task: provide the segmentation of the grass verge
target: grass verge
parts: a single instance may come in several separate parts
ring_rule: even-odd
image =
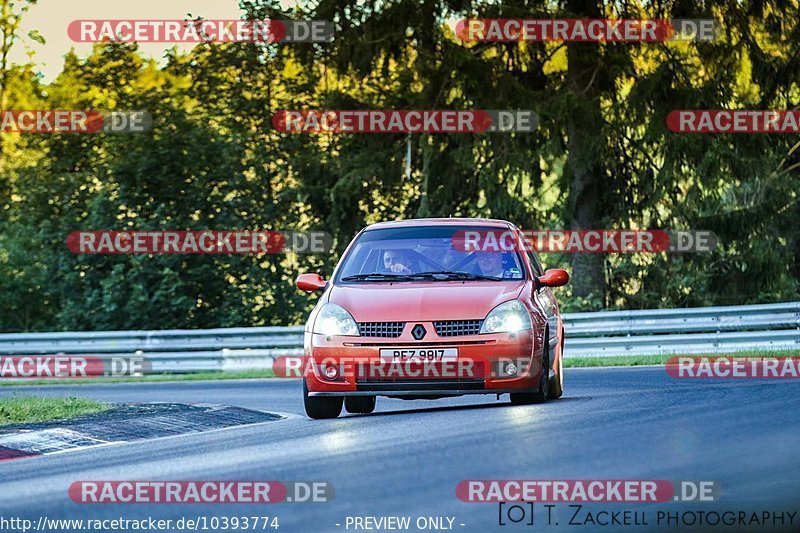
[[[568,368],[587,367],[624,366],[636,366],[665,364],[670,356],[657,356],[623,356],[601,357],[586,357],[570,358],[568,357],[564,359],[564,367]]]
[[[27,396],[15,396],[13,397],[0,399],[0,426],[21,423],[31,423],[70,419],[81,415],[105,411],[109,407],[105,404],[91,399],[74,397],[64,398],[46,398]]]
[[[16,380],[0,379],[0,386],[56,385],[61,384],[77,385],[105,383],[148,382],[183,381],[193,381],[235,379],[270,378],[275,376],[272,370],[248,370],[237,372],[204,372],[177,374],[155,374],[137,377],[133,376],[127,377],[59,379],[20,379]]]
[[[568,368],[583,367],[626,366],[659,365],[665,364],[673,355],[631,356],[591,357],[564,358],[564,366]],[[766,352],[753,350],[746,350],[723,355],[730,357],[796,357],[800,356],[800,350],[783,350]],[[724,354],[694,354],[693,357],[716,357]]]

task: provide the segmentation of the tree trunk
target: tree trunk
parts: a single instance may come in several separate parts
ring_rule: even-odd
[[[567,90],[571,105],[566,124],[568,154],[565,169],[565,183],[569,190],[567,218],[571,229],[599,229],[602,222],[602,205],[600,196],[605,177],[603,159],[602,118],[600,104],[600,71],[603,67],[599,44],[590,42],[569,42],[567,46]],[[573,295],[587,298],[605,305],[606,289],[603,254],[598,253],[576,253],[571,256]],[[598,3],[589,0],[569,0],[567,4],[568,16],[578,18],[602,18]]]
[[[432,149],[427,134],[420,135],[420,142],[422,149],[423,162],[422,169],[422,189],[420,197],[420,202],[416,216],[418,218],[425,218],[430,217],[431,213],[428,196],[429,186],[429,168]]]

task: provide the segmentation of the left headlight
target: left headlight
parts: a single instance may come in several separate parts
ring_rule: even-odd
[[[527,330],[532,328],[530,315],[524,305],[518,300],[512,300],[497,306],[488,314],[481,327],[480,334],[489,333],[513,332]]]
[[[350,313],[340,306],[332,303],[326,303],[319,312],[314,323],[313,332],[318,334],[344,336],[359,336],[358,326]]]

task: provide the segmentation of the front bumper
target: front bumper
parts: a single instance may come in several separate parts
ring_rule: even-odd
[[[305,375],[309,396],[366,396],[377,395],[397,397],[441,397],[474,394],[498,394],[531,390],[539,386],[541,375],[541,351],[542,335],[530,330],[521,332],[450,337],[439,337],[430,323],[421,322],[431,333],[427,339],[417,341],[407,334],[397,338],[345,337],[306,333],[304,368],[311,369]],[[390,368],[380,354],[381,348],[458,349],[457,361],[450,366],[451,372],[433,370],[423,375],[411,376],[406,373],[374,372],[381,368]],[[325,376],[322,371],[330,365],[337,366],[337,375],[332,379]],[[509,375],[504,371],[511,360],[518,368],[517,374]],[[400,366],[410,368],[408,364]]]

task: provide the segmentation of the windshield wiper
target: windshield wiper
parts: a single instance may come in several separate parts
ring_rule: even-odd
[[[440,271],[431,271],[409,274],[378,273],[378,272],[353,275],[344,277],[341,281],[409,281],[417,279],[423,279],[439,281],[466,280],[479,280],[502,281],[501,277],[488,276],[466,272]]]
[[[370,280],[379,281],[407,281],[412,279],[412,275],[400,274],[379,273],[370,273],[360,274],[343,277],[341,281],[372,281]]]
[[[439,280],[480,280],[501,281],[502,277],[489,276],[460,271],[434,271],[430,272],[423,272],[411,275],[416,277],[416,276]]]

